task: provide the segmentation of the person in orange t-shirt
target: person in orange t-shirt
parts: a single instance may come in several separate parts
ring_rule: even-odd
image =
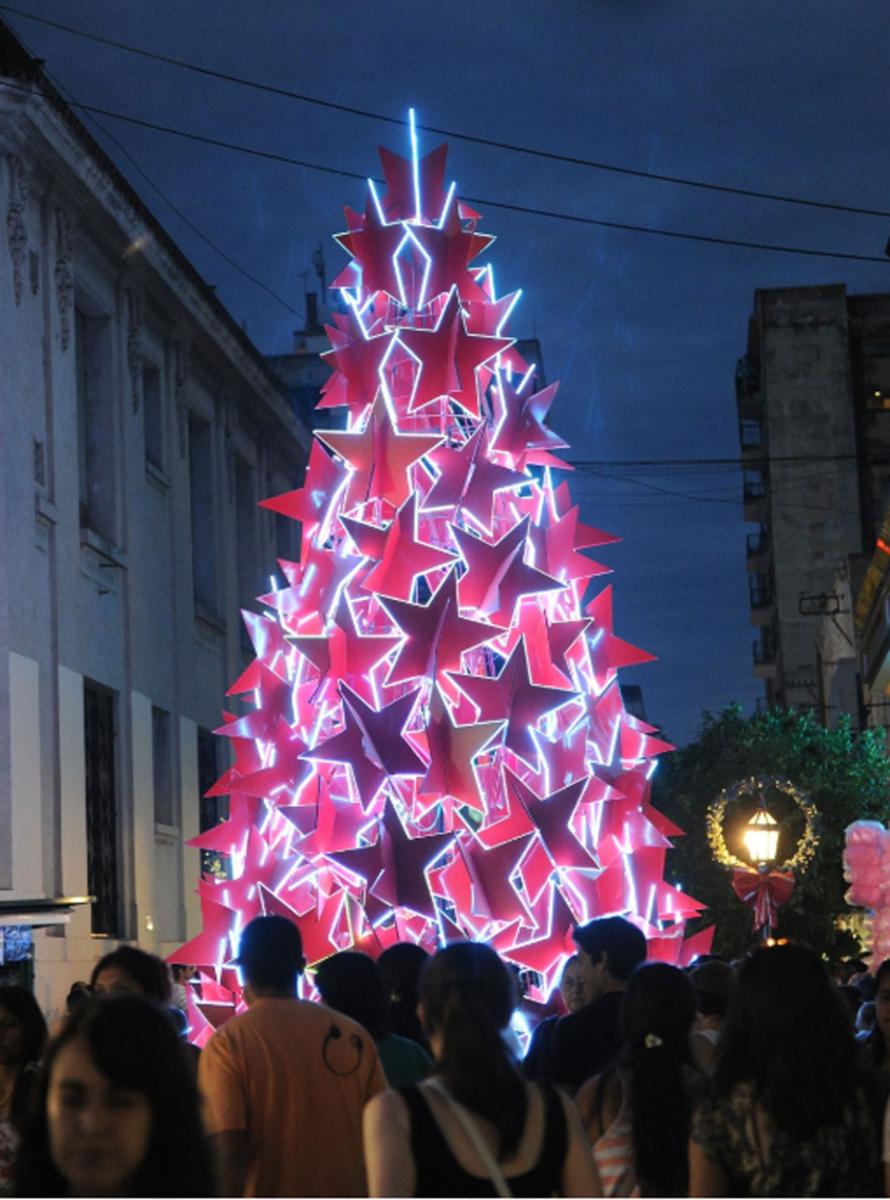
[[[387,1087],[374,1042],[362,1026],[330,1008],[296,999],[296,981],[305,966],[299,930],[283,917],[269,916],[253,919],[242,932],[238,961],[244,977],[247,1012],[235,1017],[216,1031],[203,1049],[199,1063],[199,1085],[204,1103],[205,1123],[217,1161],[223,1196],[367,1196],[362,1140],[362,1112],[366,1101]]]

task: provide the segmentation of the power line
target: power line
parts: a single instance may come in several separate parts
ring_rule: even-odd
[[[202,241],[237,272],[266,293],[305,324],[306,320],[305,316],[265,283],[254,276],[238,263],[199,228],[169,197],[148,175],[137,161],[116,137],[90,114],[89,118],[95,127],[112,142],[145,181],[168,206],[177,217]],[[72,104],[76,104],[70,93],[47,73],[49,78],[59,90],[65,92]]]
[[[613,466],[623,467],[668,466],[697,466],[701,465],[734,467],[755,469],[775,463],[854,461],[890,462],[890,450],[867,453],[777,455],[762,456],[757,458],[737,457],[713,457],[606,460],[569,460],[574,467],[584,469]]]
[[[436,135],[545,160],[659,182],[774,202],[882,218],[890,218],[890,210],[880,210],[744,188],[649,171],[526,146],[455,130],[428,125],[419,125],[424,131]],[[405,127],[407,123],[403,119],[354,106],[344,104],[228,73],[79,29],[0,2],[0,9],[78,37],[208,77],[318,107],[384,123]]]
[[[115,135],[91,115],[90,119],[93,126],[112,142],[145,181],[187,227],[220,257],[245,278],[264,291],[294,315],[305,322],[305,316],[297,310],[267,285],[250,273],[233,259],[198,227],[169,197],[147,173]],[[47,70],[44,64],[42,70],[54,88],[65,95],[70,105],[80,107],[69,90]],[[36,57],[22,38],[24,47],[32,57]]]
[[[876,263],[886,267],[890,261],[886,257],[755,242],[745,240],[670,230],[565,213],[473,196],[464,196],[467,201],[481,206],[594,227],[666,237],[672,239],[801,256]],[[337,176],[365,182],[368,177],[360,173],[332,167],[199,134],[94,106],[72,102],[71,107],[169,135],[227,150]],[[2,79],[2,86],[46,98],[43,94]]]
[[[661,487],[630,476],[620,476],[605,472],[590,472],[601,478],[625,482],[670,497],[675,497],[689,501],[715,503],[730,505],[738,510],[742,507],[739,499],[686,493]],[[847,510],[805,502],[779,501],[771,498],[771,507],[784,508],[805,508],[810,511],[826,512],[861,517],[860,513],[853,510]]]

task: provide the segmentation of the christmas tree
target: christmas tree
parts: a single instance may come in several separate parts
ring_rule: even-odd
[[[228,693],[247,705],[217,730],[232,746],[233,762],[212,793],[230,795],[229,818],[191,843],[230,856],[231,878],[200,879],[203,931],[171,958],[198,965],[201,983],[191,996],[192,1035],[200,1045],[241,1003],[234,957],[241,927],[258,914],[283,914],[300,928],[309,965],[350,946],[373,954],[397,940],[415,940],[430,948],[461,938],[486,939],[506,959],[529,972],[532,999],[547,998],[572,947],[573,925],[600,915],[624,913],[644,930],[651,956],[682,963],[709,947],[709,932],[684,941],[684,922],[703,907],[664,881],[665,854],[678,830],[651,806],[648,792],[657,755],[671,748],[625,709],[617,678],[620,669],[652,658],[613,633],[611,588],[593,583],[608,570],[583,553],[618,540],[582,522],[565,482],[555,482],[565,442],[545,423],[558,385],[536,388],[535,364],[523,361],[506,329],[520,294],[497,295],[492,268],[476,262],[495,239],[479,231],[480,216],[445,185],[445,145],[419,159],[412,113],[410,158],[381,150],[385,191],[371,182],[364,214],[346,208],[347,231],[335,238],[352,259],[332,285],[342,300],[329,331],[332,370],[318,408],[346,408],[346,429],[316,431],[303,487],[264,503],[301,525],[300,562],[279,562],[286,584],[259,599],[264,612],[244,614],[256,658]]]

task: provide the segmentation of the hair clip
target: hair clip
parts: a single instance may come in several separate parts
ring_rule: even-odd
[[[663,1046],[663,1041],[661,1037],[653,1033],[648,1033],[645,1037],[644,1042],[645,1048],[648,1049],[658,1048]]]

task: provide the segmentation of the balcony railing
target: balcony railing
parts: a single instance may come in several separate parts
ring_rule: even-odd
[[[753,658],[754,664],[759,666],[770,665],[776,661],[777,651],[777,643],[773,633],[765,631],[758,640],[753,642]]]
[[[770,553],[770,536],[768,531],[763,529],[757,532],[747,535],[746,542],[746,552],[749,559]]]
[[[752,608],[767,608],[773,603],[773,585],[767,576],[760,574],[749,576],[748,582],[749,586],[749,600]]]

